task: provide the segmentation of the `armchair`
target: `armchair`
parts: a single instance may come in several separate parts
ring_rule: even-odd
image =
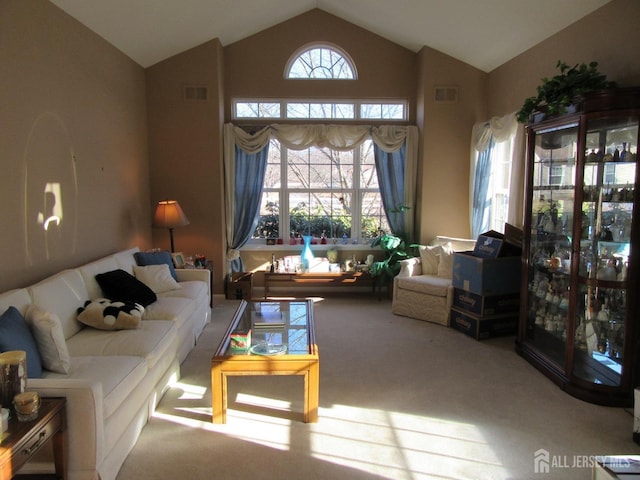
[[[392,304],[392,313],[399,315],[440,324],[445,326],[449,326],[449,317],[453,299],[452,272],[454,252],[472,250],[475,246],[476,240],[437,236],[430,245],[419,247],[421,256],[401,261],[401,272],[394,278]]]

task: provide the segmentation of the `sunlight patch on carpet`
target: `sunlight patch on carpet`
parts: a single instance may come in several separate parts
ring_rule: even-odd
[[[431,477],[446,478],[505,478],[506,470],[477,427],[465,423],[395,412],[359,408],[350,406],[336,405],[329,409],[321,409],[319,426],[312,434],[312,455],[321,460],[392,479]]]

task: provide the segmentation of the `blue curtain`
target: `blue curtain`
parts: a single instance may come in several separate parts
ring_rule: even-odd
[[[235,203],[234,216],[233,249],[240,249],[251,236],[257,225],[259,218],[259,213],[262,196],[264,179],[267,163],[269,147],[269,141],[266,146],[258,152],[253,154],[248,154],[236,145],[235,150],[235,186],[234,199]],[[232,272],[244,272],[244,266],[241,256],[231,262]]]
[[[476,165],[473,190],[472,223],[472,238],[477,238],[477,236],[489,230],[490,215],[491,209],[491,199],[487,197],[488,189],[490,181],[491,165],[491,159],[492,153],[495,143],[493,135],[486,149],[479,153]]]
[[[398,211],[399,207],[405,203],[405,163],[406,141],[401,148],[393,152],[387,152],[374,143],[374,154],[378,181],[383,205],[392,233],[401,234],[407,234],[406,229],[405,215],[403,211]]]

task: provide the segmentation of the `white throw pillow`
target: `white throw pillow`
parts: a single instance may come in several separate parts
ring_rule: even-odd
[[[422,268],[422,274],[438,275],[439,259],[442,249],[440,245],[435,246],[420,246],[419,250]]]
[[[159,265],[133,266],[133,268],[135,277],[153,290],[156,294],[181,288],[180,284],[172,276],[168,265],[164,264]]]
[[[65,374],[69,373],[70,365],[70,357],[63,331],[60,319],[56,314],[45,311],[35,305],[31,305],[27,310],[25,317],[26,322],[30,325],[37,344],[44,368],[50,371]]]
[[[438,277],[452,279],[453,261],[453,257],[454,251],[450,242],[446,244],[441,246],[441,251],[439,259],[438,269],[437,273]]]

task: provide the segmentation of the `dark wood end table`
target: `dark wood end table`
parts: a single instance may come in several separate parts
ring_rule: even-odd
[[[21,475],[17,478],[26,479],[46,478],[67,479],[67,462],[65,398],[42,398],[38,418],[28,422],[19,422],[13,412],[9,422],[8,430],[2,433],[2,440],[0,444],[0,480],[9,480],[15,477],[22,466],[49,440],[53,440],[53,446],[55,469],[55,474],[47,475]]]

